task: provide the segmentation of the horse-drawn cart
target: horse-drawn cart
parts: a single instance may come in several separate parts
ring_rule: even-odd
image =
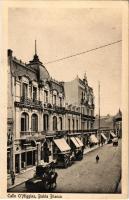
[[[56,187],[56,181],[58,174],[57,176],[57,172],[55,172],[55,166],[54,162],[50,162],[52,163],[48,163],[45,165],[38,165],[36,168],[36,173],[35,173],[33,178],[26,181],[25,184],[27,191],[32,192],[37,192],[50,191],[55,189]]]

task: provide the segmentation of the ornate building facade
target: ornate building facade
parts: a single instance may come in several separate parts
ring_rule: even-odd
[[[8,130],[7,137],[8,135],[7,152],[7,163],[8,173],[12,170],[18,173],[22,170],[34,165],[38,164],[41,160],[45,161],[45,157],[49,151],[49,156],[52,160],[53,156],[53,138],[61,134],[66,138],[68,132],[79,132],[88,130],[93,128],[94,116],[94,100],[93,89],[88,86],[86,75],[85,75],[83,81],[78,77],[73,81],[69,83],[59,82],[50,77],[50,75],[46,68],[41,61],[40,61],[36,52],[32,60],[28,64],[24,63],[13,56],[13,52],[9,48],[8,53],[8,122]],[[72,90],[72,88],[76,87],[76,90]]]

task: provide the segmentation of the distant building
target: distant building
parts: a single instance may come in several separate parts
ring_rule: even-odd
[[[100,119],[100,129],[113,129],[114,128],[114,124],[113,121],[114,117],[109,115],[105,116],[101,116]],[[98,129],[99,127],[99,117],[97,116],[96,115],[94,125],[94,129]]]
[[[119,109],[118,113],[115,115],[113,120],[114,122],[114,127],[116,135],[120,138],[122,138],[122,113],[120,109]]]

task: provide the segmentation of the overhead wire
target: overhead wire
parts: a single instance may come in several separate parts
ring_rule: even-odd
[[[104,45],[102,45],[98,47],[93,48],[82,52],[77,52],[79,53],[74,54],[64,57],[50,61],[49,61],[43,64],[50,64],[61,61],[67,59],[77,56],[88,53],[92,51],[95,51],[102,48],[106,48],[105,47],[113,45],[117,43],[119,43],[123,40],[118,40]]]

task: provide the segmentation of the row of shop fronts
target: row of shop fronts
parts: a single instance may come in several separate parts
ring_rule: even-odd
[[[83,150],[86,148],[90,148],[100,143],[101,142],[102,144],[107,143],[110,138],[113,138],[117,136],[112,132],[114,131],[108,131],[108,134],[102,131],[100,135],[96,130],[92,132],[75,133],[61,132],[56,133],[52,135],[48,134],[49,135],[44,135],[43,134],[41,138],[28,137],[28,139],[19,140],[15,141],[15,144],[11,144],[14,146],[8,148],[7,155],[7,169],[9,174],[11,169],[12,170],[16,172],[14,173],[19,173],[24,170],[28,168],[45,162],[49,162],[51,160],[56,159],[56,155],[60,152],[64,152],[64,153],[68,151],[73,152],[77,149],[82,148]],[[101,141],[99,140],[99,136],[101,137]]]

